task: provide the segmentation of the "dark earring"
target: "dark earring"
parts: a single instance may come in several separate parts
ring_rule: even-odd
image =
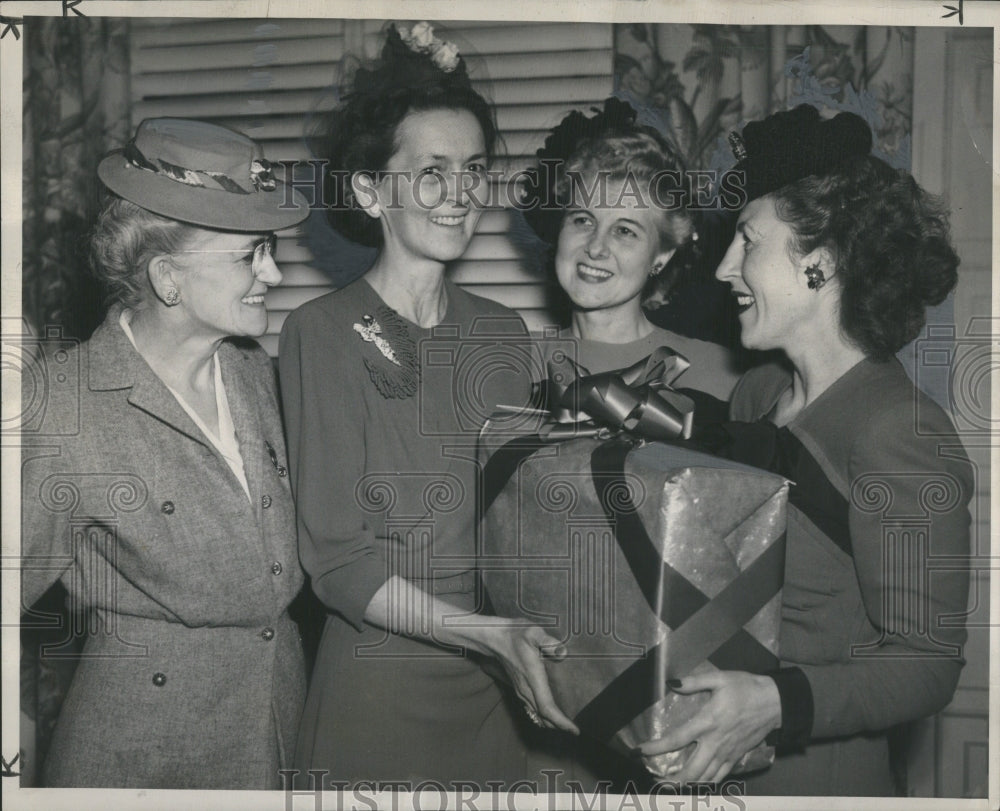
[[[817,263],[806,268],[805,273],[808,280],[808,287],[812,290],[818,290],[824,286],[826,282],[825,275]]]
[[[656,276],[661,272],[663,268],[662,264],[657,263],[653,265],[652,271],[650,272],[650,276]]]

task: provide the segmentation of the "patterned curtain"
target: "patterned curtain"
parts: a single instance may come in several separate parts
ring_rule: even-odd
[[[96,178],[96,165],[106,151],[122,145],[130,134],[128,86],[128,20],[121,19],[32,17],[24,24],[23,163],[23,254],[22,277],[24,316],[36,331],[50,325],[62,327],[63,335],[85,339],[102,317],[99,294],[88,272],[86,237],[96,215],[100,197],[100,184]]]
[[[894,167],[910,170],[913,97],[914,28],[910,27],[689,25],[640,23],[615,25],[615,88],[640,111],[640,122],[654,126],[673,140],[692,168],[724,170],[736,163],[726,138],[729,132],[770,113],[807,103],[830,112],[851,111],[866,119],[875,134],[874,153]],[[699,337],[737,347],[738,334],[726,287],[711,277],[733,233],[726,217],[707,215],[699,226],[704,256],[696,277],[650,316],[656,323]],[[917,368],[916,341],[897,353],[900,360],[923,390],[947,409],[950,402],[947,366]],[[928,325],[953,324],[952,298],[926,312]],[[931,329],[926,328],[918,340],[930,346]],[[947,352],[948,342],[934,339],[934,345]]]
[[[105,152],[124,143],[130,132],[128,88],[128,20],[31,17],[24,23],[23,168],[23,247],[22,270],[23,315],[36,334],[53,325],[62,329],[63,336],[86,339],[102,318],[100,297],[87,266],[86,238],[97,212],[100,196],[95,167]],[[57,585],[33,608],[50,619],[61,617],[63,627],[45,629],[26,621],[21,633],[21,786],[38,785],[40,770],[63,698],[73,675],[80,639],[64,644],[69,623],[64,604],[65,592]]]
[[[805,102],[834,111],[849,110],[867,119],[876,135],[876,153],[891,164],[909,170],[913,80],[913,29],[896,27],[830,26],[746,26],[722,25],[624,24],[615,27],[616,88],[670,135],[694,168],[725,168],[734,163],[724,136],[744,123]]]

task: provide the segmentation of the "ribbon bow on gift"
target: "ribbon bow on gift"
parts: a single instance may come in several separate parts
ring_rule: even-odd
[[[594,374],[563,354],[547,362],[552,395],[551,414],[559,425],[552,426],[547,436],[553,439],[565,434],[577,436],[598,432],[601,428],[627,432],[645,440],[658,441],[690,437],[695,405],[690,398],[671,389],[672,382],[691,365],[686,358],[665,347],[660,347],[643,360],[623,370]]]

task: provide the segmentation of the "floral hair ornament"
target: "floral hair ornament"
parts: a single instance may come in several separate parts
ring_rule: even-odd
[[[416,24],[409,30],[404,27],[397,27],[397,31],[402,41],[414,52],[429,55],[433,63],[441,70],[446,73],[451,73],[458,67],[460,58],[459,49],[454,43],[442,40],[434,36],[432,26],[426,20]]]

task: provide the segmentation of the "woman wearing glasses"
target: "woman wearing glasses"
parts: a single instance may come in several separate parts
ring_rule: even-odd
[[[51,372],[40,429],[25,436],[23,456],[23,606],[28,607],[59,578],[66,585],[73,613],[88,616],[84,651],[59,717],[44,769],[45,786],[278,789],[294,743],[305,687],[300,637],[286,610],[303,583],[296,552],[295,523],[271,361],[253,339],[266,330],[265,292],[282,278],[273,258],[274,232],[306,217],[305,202],[276,183],[257,143],[231,130],[197,121],[160,119],[143,121],[131,143],[105,158],[97,172],[111,194],[91,238],[94,265],[112,303],[106,319],[86,344],[45,359]]]

